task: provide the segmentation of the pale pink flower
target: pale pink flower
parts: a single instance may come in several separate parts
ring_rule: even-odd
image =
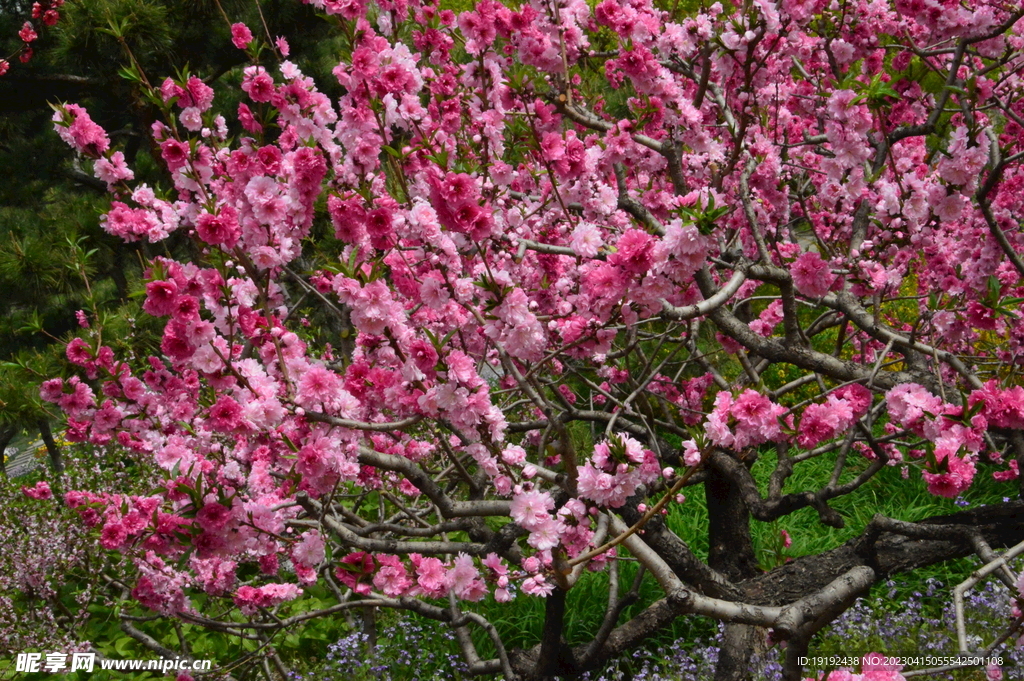
[[[570,245],[574,252],[581,257],[588,258],[594,258],[598,253],[600,248],[603,244],[603,240],[600,229],[592,223],[588,222],[580,222],[574,229]]]
[[[701,462],[701,452],[696,442],[692,439],[683,442],[683,461],[688,466],[695,466]]]
[[[379,568],[373,579],[374,586],[388,597],[397,597],[405,594],[413,587],[413,582],[409,576],[406,568],[398,556],[383,554],[376,554],[376,558]]]
[[[549,511],[554,508],[554,502],[549,493],[535,490],[530,490],[515,495],[512,500],[510,514],[515,522],[525,529],[531,530],[550,518]]]
[[[527,540],[528,544],[541,551],[555,548],[560,542],[560,536],[561,524],[549,515],[533,526]]]
[[[448,574],[448,580],[456,596],[462,600],[479,601],[487,594],[486,585],[480,577],[479,572],[473,563],[473,559],[465,553],[461,553],[454,559],[452,567]]]
[[[440,597],[448,591],[449,586],[444,565],[439,559],[431,557],[423,558],[413,554],[409,556],[413,561],[416,568],[417,584],[424,593],[432,597]]]
[[[554,585],[545,581],[543,575],[538,574],[527,578],[522,585],[523,592],[529,595],[544,597],[549,596],[554,590]]]
[[[326,555],[325,550],[325,544],[323,538],[317,530],[311,530],[304,533],[301,537],[301,541],[292,547],[292,555],[293,559],[307,566],[314,567],[318,567],[324,560]]]
[[[116,151],[109,158],[101,158],[97,159],[94,165],[94,172],[97,177],[107,183],[109,187],[121,181],[125,181],[134,179],[134,174],[132,170],[127,167],[124,155],[122,151]]]

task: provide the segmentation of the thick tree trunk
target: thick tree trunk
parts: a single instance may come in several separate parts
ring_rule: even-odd
[[[5,451],[7,447],[13,439],[18,430],[12,425],[8,426],[0,427],[0,476],[6,479],[8,477],[7,474],[5,459]]]
[[[741,624],[727,624],[724,629],[721,647],[714,677],[715,681],[747,681],[754,678],[754,657],[766,649],[767,630],[765,628]]]
[[[540,652],[537,662],[534,677],[544,681],[553,680],[561,671],[562,633],[563,635],[566,598],[566,591],[557,587],[552,594],[545,600],[545,617]]]
[[[371,606],[362,608],[362,633],[365,638],[365,650],[368,657],[372,656],[377,643],[377,609]]]
[[[55,478],[59,479],[63,474],[65,469],[62,454],[59,447],[55,441],[48,421],[44,419],[40,419],[38,423],[40,434],[48,452],[50,462],[50,466]]]
[[[705,490],[709,520],[709,567],[727,576],[734,583],[757,576],[760,572],[753,546],[750,530],[750,517],[737,485],[721,471],[710,466],[705,484]],[[715,681],[748,681],[752,678],[751,659],[758,649],[763,649],[767,632],[763,628],[739,624],[726,624],[715,674]]]
[[[711,468],[704,484],[709,522],[708,532],[709,542],[709,566],[728,577],[734,583],[760,574],[751,538],[749,513],[742,499],[738,486],[722,472]]]

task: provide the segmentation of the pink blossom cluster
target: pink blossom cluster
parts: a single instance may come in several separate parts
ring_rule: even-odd
[[[737,397],[726,391],[720,391],[716,396],[713,408],[704,424],[704,429],[710,441],[717,446],[736,450],[740,450],[769,441],[785,439],[786,435],[783,430],[783,423],[779,420],[786,412],[786,408],[772,402],[769,398],[751,389],[747,389]]]
[[[550,493],[529,489],[518,491],[513,497],[510,509],[510,517],[518,524],[531,533],[529,541],[530,545],[541,550],[550,549],[558,545],[558,532],[555,519],[551,512],[556,505]]]
[[[259,587],[243,586],[237,589],[234,595],[234,602],[244,614],[252,614],[261,608],[269,608],[282,603],[296,599],[302,592],[295,584],[271,583]]]
[[[110,139],[104,130],[90,118],[89,114],[81,106],[69,104],[56,109],[52,120],[59,135],[79,153],[94,160],[93,169],[95,176],[106,183],[109,189],[113,191],[121,183],[134,179],[134,172],[128,167],[123,151],[110,149]],[[166,231],[157,231],[150,240],[156,240],[166,236]],[[115,229],[114,233],[120,236],[129,232]],[[110,214],[105,219],[108,225],[112,224]],[[115,208],[124,204],[115,203]],[[116,216],[113,221],[119,221]]]
[[[185,590],[191,581],[191,577],[185,573],[176,570],[152,552],[148,551],[143,558],[137,559],[136,564],[139,575],[131,595],[142,605],[162,614],[171,615],[181,612],[189,612],[192,607]]]
[[[33,487],[27,487],[23,486],[21,489],[22,493],[27,497],[36,500],[43,500],[52,498],[53,494],[48,482],[44,480],[45,481],[38,481]]]
[[[828,265],[816,251],[809,251],[802,254],[794,260],[790,267],[794,285],[800,293],[812,298],[820,298],[830,291],[836,280]]]
[[[619,508],[634,494],[639,486],[652,482],[661,475],[661,469],[653,452],[645,448],[636,440],[626,435],[620,435],[615,438],[603,441],[594,447],[594,452],[586,463],[578,469],[577,487],[580,497],[591,500],[600,506],[611,508]]]
[[[679,407],[679,417],[687,426],[695,426],[700,422],[704,414],[703,404],[708,391],[713,381],[713,376],[709,373],[694,378],[686,379],[677,382],[666,376],[659,374],[654,376],[648,388],[651,392],[662,396]]]
[[[98,157],[108,150],[110,141],[105,131],[91,119],[87,111],[83,108],[75,104],[68,104],[55,111],[52,119],[55,124],[55,129],[64,141],[81,154],[94,158]]]
[[[998,382],[993,380],[986,383],[982,389],[974,391],[968,396],[968,407],[972,409],[979,408],[978,416],[984,418],[987,423],[1000,428],[1015,429],[1024,428],[1024,387],[1016,386],[1006,389],[1001,388]]]
[[[235,584],[237,579],[236,571],[237,563],[231,560],[225,560],[217,557],[202,559],[194,555],[190,558],[189,565],[195,576],[196,582],[201,584],[205,593],[211,596],[220,596],[231,590]]]
[[[191,133],[200,132],[203,128],[203,115],[212,105],[214,94],[213,90],[201,80],[195,76],[191,76],[182,83],[178,83],[168,78],[161,84],[160,93],[165,105],[173,101],[181,110],[178,116],[180,124]],[[164,153],[164,159],[168,161],[168,154]]]
[[[472,557],[462,552],[449,562],[416,553],[409,554],[407,563],[396,555],[355,552],[343,557],[335,571],[336,578],[359,594],[369,594],[374,589],[387,597],[418,596],[441,598],[451,593],[461,600],[478,601],[485,597],[489,590],[487,584],[490,580],[496,584],[495,597],[500,601],[509,599],[509,570],[496,553],[490,553],[479,562],[488,569],[487,576],[483,575]]]
[[[872,402],[871,392],[866,388],[858,384],[851,384],[829,393],[824,403],[812,403],[804,409],[798,429],[797,442],[801,447],[809,449],[846,431],[866,413]]]
[[[886,402],[890,416],[894,422],[923,437],[933,444],[931,458],[922,474],[930,493],[951,498],[957,496],[970,487],[976,473],[976,462],[979,452],[985,448],[984,433],[987,426],[984,416],[975,416],[966,424],[961,421],[962,408],[947,404],[920,385],[909,383],[892,388],[886,395]]]
[[[63,6],[65,0],[44,0],[33,2],[31,16],[34,21],[25,21],[18,32],[18,38],[23,42],[16,54],[22,63],[26,63],[32,59],[34,52],[31,44],[39,38],[39,34],[36,28],[40,25],[50,28],[56,25],[60,19],[59,9]],[[9,59],[0,59],[0,76],[6,75],[10,67]]]

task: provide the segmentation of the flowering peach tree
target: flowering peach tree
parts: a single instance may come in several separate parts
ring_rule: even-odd
[[[232,42],[248,54],[237,110],[219,112],[211,86],[188,74],[150,87],[145,74],[129,71],[164,114],[152,127],[153,147],[169,171],[166,187],[141,185],[103,130],[75,103],[57,107],[55,129],[109,187],[112,200],[103,228],[126,241],[183,243],[189,258],[155,257],[148,264],[144,311],[165,323],[158,351],[144,361],[114,356],[96,327],[66,347],[79,376],[44,382],[41,395],[66,413],[68,440],[136,451],[166,472],[148,497],[69,489],[64,496],[106,549],[122,552],[138,566],[132,597],[157,613],[257,640],[305,619],[365,607],[407,609],[453,627],[471,673],[535,680],[593,670],[681,617],[703,616],[727,623],[716,678],[746,679],[750,657],[764,640],[785,641],[785,678],[799,680],[811,637],[886,576],[974,553],[987,561],[1024,539],[1019,469],[1024,460],[1024,233],[1024,13],[1011,2],[933,0],[756,0],[669,13],[645,0],[536,0],[508,6],[489,0],[458,14],[421,0],[313,0],[342,38],[333,82],[317,84],[288,59],[288,42],[234,24]],[[825,527],[843,527],[845,517],[829,503],[869,484],[889,465],[937,496],[956,497],[984,478],[1014,500],[914,523],[878,516],[856,537],[832,550],[762,570],[750,529],[809,507]],[[565,644],[566,595],[588,570],[610,572],[606,616],[589,644]],[[508,647],[477,602],[544,598],[544,638],[530,649]],[[663,517],[685,494],[707,496],[706,559],[670,528]],[[664,594],[631,619],[621,615],[636,594],[619,592],[618,561],[634,559]],[[314,582],[328,586],[338,603],[290,618],[278,613]],[[897,667],[871,664],[842,678],[903,679]],[[831,478],[808,489],[793,483],[798,470],[825,465]],[[760,461],[771,474],[758,481],[751,469]],[[217,608],[192,605],[200,592]]]

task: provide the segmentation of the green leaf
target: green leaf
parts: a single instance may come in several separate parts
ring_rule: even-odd
[[[439,352],[449,341],[450,341],[457,331],[459,329],[453,329],[448,332],[440,342],[440,344],[437,348]]]
[[[135,640],[128,636],[124,636],[116,640],[113,645],[114,650],[123,658],[129,657],[131,653],[129,647]]]
[[[1002,286],[1000,281],[997,277],[993,276],[989,276],[987,282],[987,286],[989,293],[993,296],[998,297],[1001,291]]]
[[[143,81],[134,66],[135,65],[131,65],[120,68],[118,72],[119,76],[123,79],[132,82],[139,83]]]
[[[299,449],[296,445],[287,435],[282,433],[281,437],[289,447],[293,453],[298,453]]]

